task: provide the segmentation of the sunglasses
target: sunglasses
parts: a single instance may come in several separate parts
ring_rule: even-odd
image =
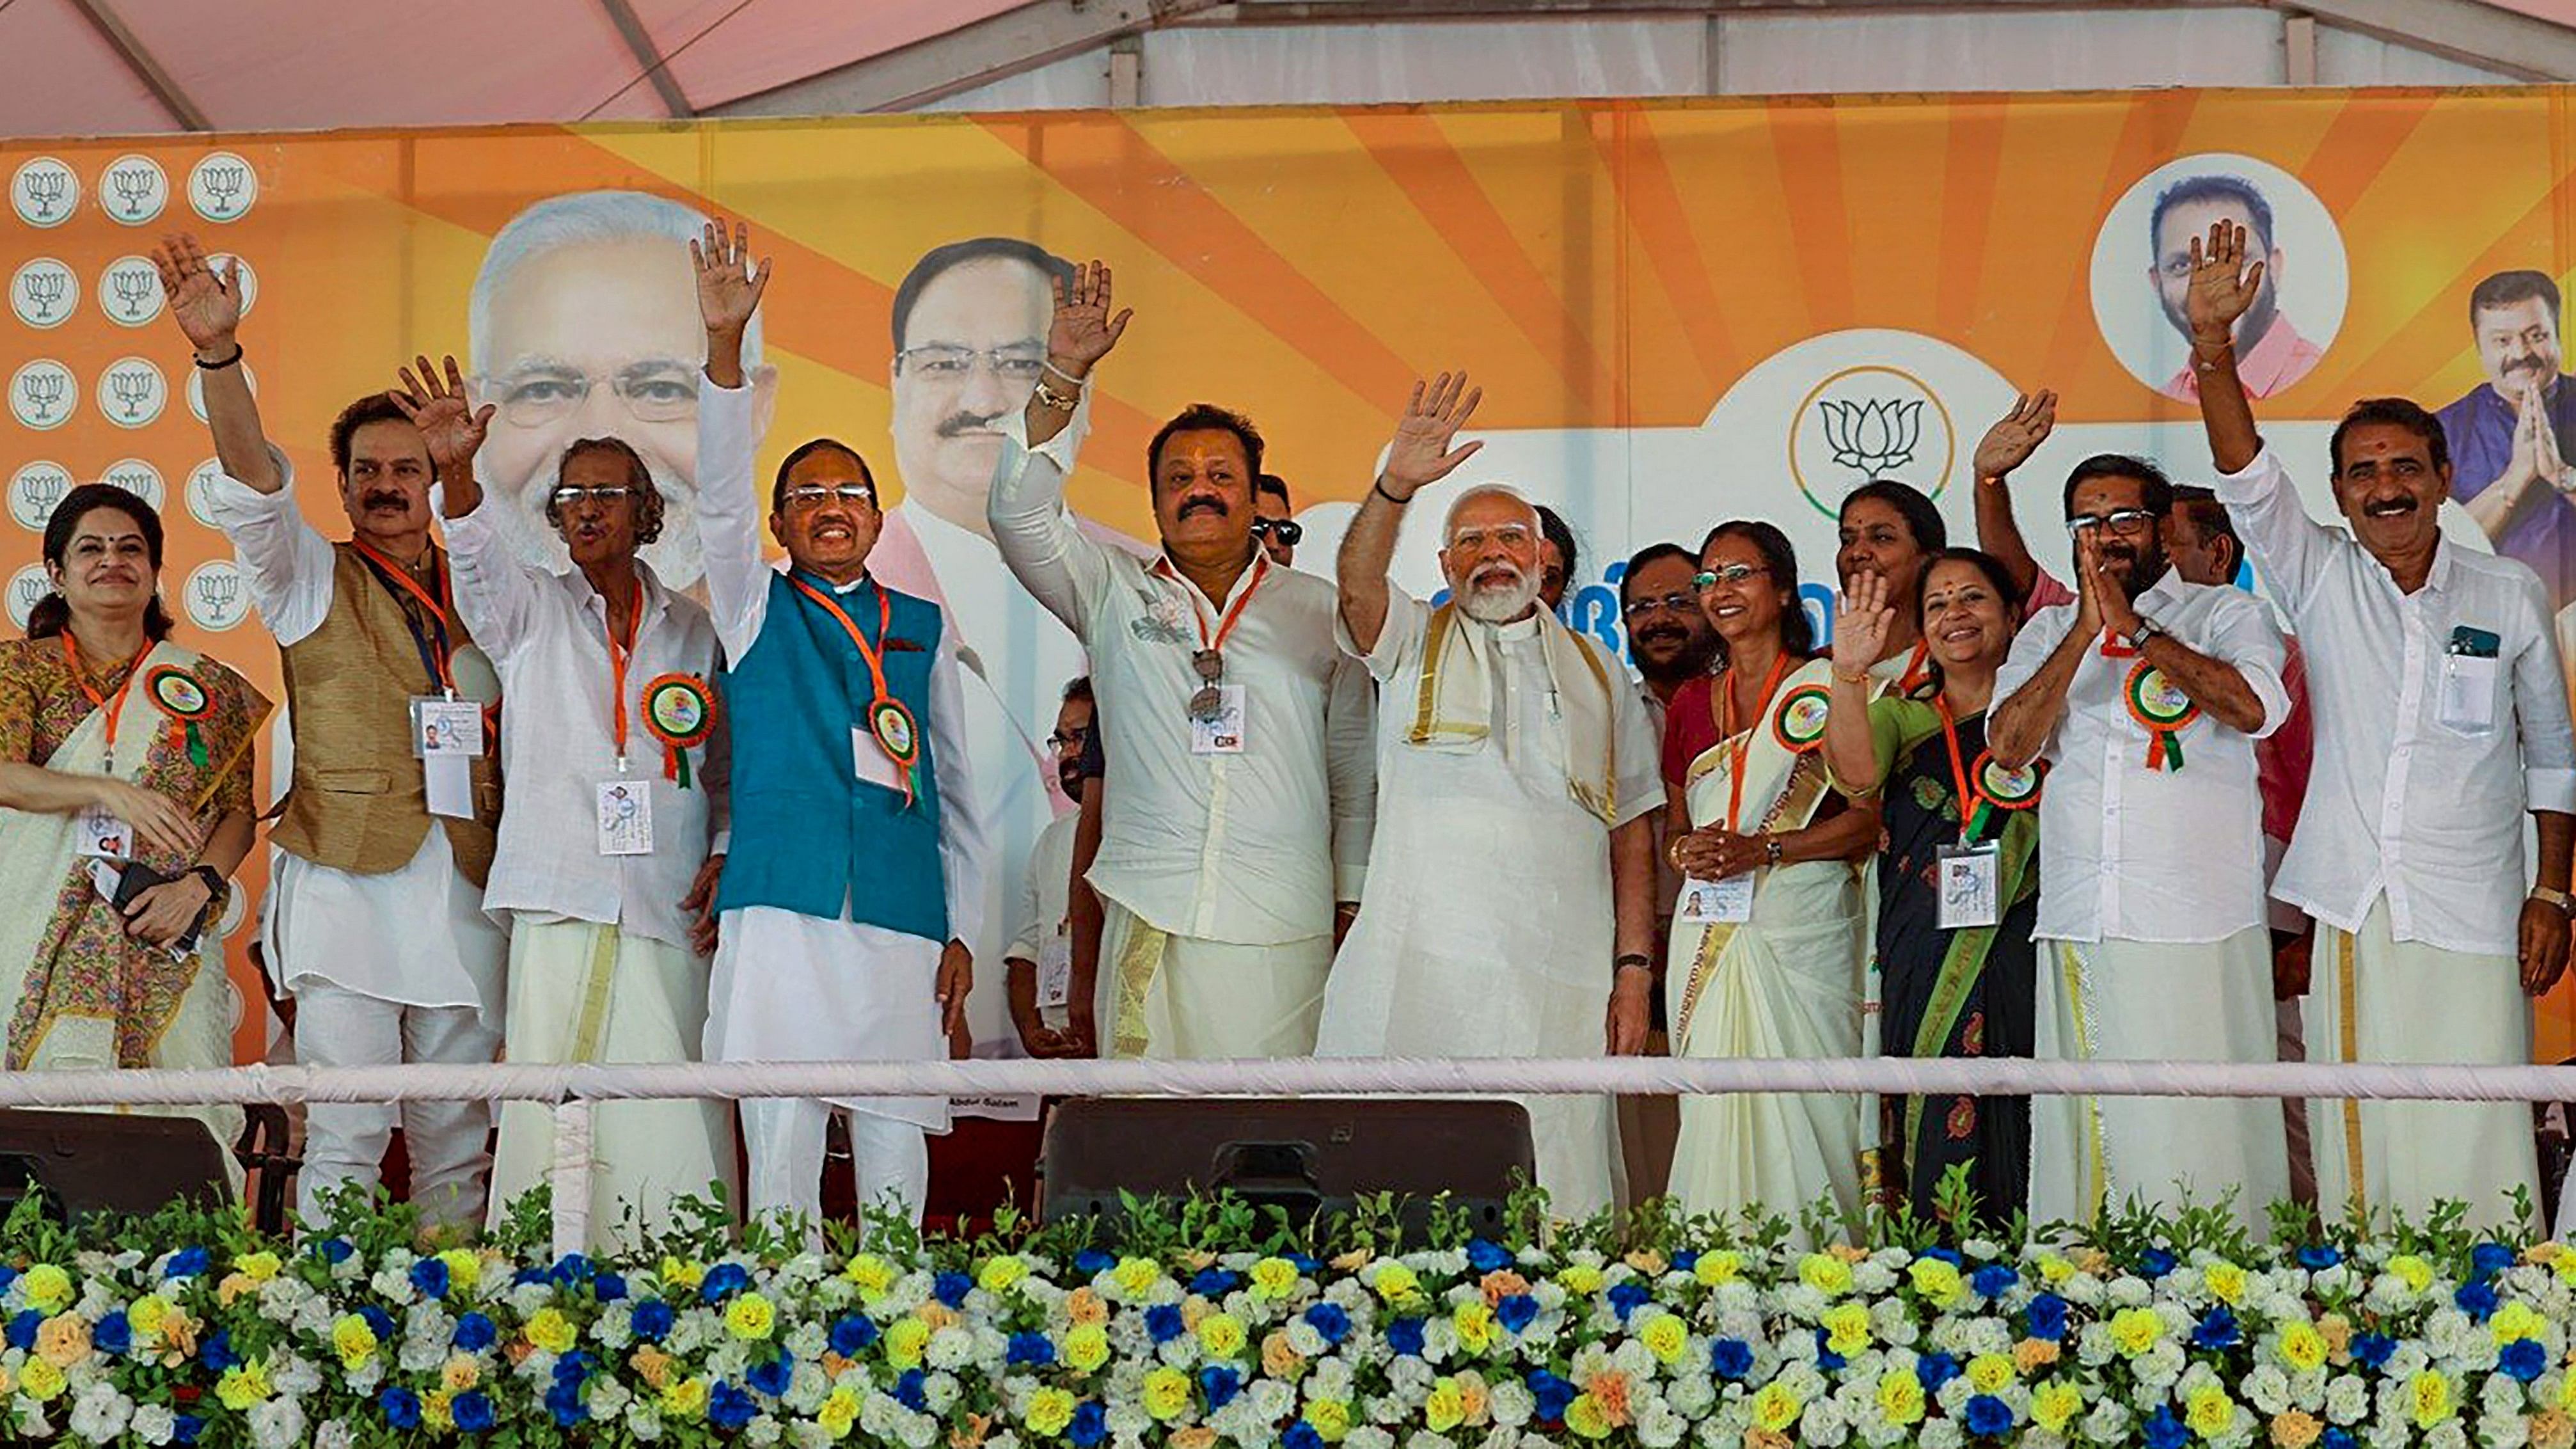
[[[1280,545],[1293,548],[1302,541],[1303,532],[1302,525],[1294,519],[1281,518],[1277,519],[1256,518],[1251,525],[1251,531],[1256,537],[1275,538]]]

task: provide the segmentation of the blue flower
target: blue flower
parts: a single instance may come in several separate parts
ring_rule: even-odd
[[[1999,1299],[2019,1281],[2018,1273],[2009,1266],[1997,1263],[1980,1267],[1970,1276],[1969,1283],[1973,1290],[1986,1299]]]
[[[587,1418],[586,1406],[580,1383],[558,1381],[547,1390],[543,1402],[552,1419],[559,1427],[570,1428],[580,1424]]]
[[[382,1308],[369,1304],[357,1308],[356,1313],[368,1326],[380,1342],[389,1342],[397,1337],[397,1328],[393,1317]]]
[[[1104,1406],[1098,1400],[1087,1400],[1077,1404],[1067,1430],[1067,1438],[1078,1449],[1093,1449],[1107,1437]]]
[[[1969,1434],[1986,1438],[2001,1437],[2013,1427],[2013,1412],[2005,1402],[1991,1394],[1978,1394],[1969,1398],[1965,1406],[1964,1422]]]
[[[2190,1431],[2174,1416],[2170,1405],[2159,1405],[2143,1426],[2143,1440],[2149,1449],[2181,1449],[2190,1439]]]
[[[1624,1281],[1611,1287],[1606,1296],[1619,1321],[1624,1325],[1634,1310],[1651,1301],[1651,1291],[1645,1286],[1633,1281]]]
[[[1942,1246],[1933,1246],[1922,1249],[1918,1256],[1923,1259],[1932,1259],[1942,1261],[1954,1267],[1964,1267],[1964,1258],[1956,1250]]]
[[[199,1416],[181,1413],[173,1416],[173,1441],[184,1445],[196,1443],[202,1432],[205,1420]]]
[[[1350,1321],[1347,1313],[1340,1305],[1329,1302],[1319,1302],[1306,1309],[1303,1320],[1319,1334],[1328,1345],[1338,1346],[1350,1332]]]
[[[2325,1430],[2320,1442],[2321,1449],[2357,1449],[2357,1441],[2349,1431],[2340,1427],[2330,1427]]]
[[[2236,1319],[2231,1311],[2223,1305],[2215,1307],[2195,1328],[2191,1336],[2191,1342],[2194,1347],[2206,1350],[2223,1350],[2234,1346],[2241,1341],[2241,1333]]]
[[[756,1401],[747,1393],[729,1382],[720,1380],[713,1386],[707,1409],[708,1420],[716,1428],[727,1431],[737,1430],[749,1423],[758,1411]]]
[[[2396,1339],[2370,1331],[2354,1335],[2349,1346],[2352,1357],[2366,1368],[2376,1370],[2385,1365],[2398,1347]]]
[[[458,1350],[469,1353],[477,1353],[491,1346],[497,1340],[497,1329],[490,1318],[478,1311],[469,1311],[458,1318],[454,1330],[453,1343]]]
[[[210,1254],[204,1247],[189,1247],[172,1254],[164,1266],[162,1276],[166,1280],[198,1276],[207,1272],[210,1266]]]
[[[1317,1430],[1304,1419],[1299,1419],[1286,1430],[1282,1437],[1283,1449],[1324,1449],[1324,1442]]]
[[[1240,1280],[1237,1274],[1225,1269],[1212,1267],[1199,1271],[1191,1281],[1189,1292],[1203,1297],[1220,1298],[1235,1287]]]
[[[1146,1326],[1153,1341],[1158,1345],[1180,1337],[1185,1331],[1183,1316],[1175,1304],[1159,1304],[1148,1308],[1145,1317]]]
[[[953,1310],[961,1307],[972,1286],[972,1280],[962,1272],[944,1271],[935,1275],[933,1282],[933,1296],[943,1305]]]
[[[878,1328],[870,1318],[856,1315],[846,1315],[834,1321],[829,1327],[828,1342],[831,1351],[843,1358],[852,1358],[874,1344],[880,1336]]]
[[[1480,1275],[1510,1267],[1516,1260],[1510,1251],[1486,1239],[1476,1237],[1467,1247],[1467,1260],[1470,1268]]]
[[[1311,1276],[1323,1266],[1319,1260],[1302,1253],[1292,1252],[1285,1255],[1288,1261],[1303,1275]]]
[[[1677,1271],[1688,1272],[1693,1270],[1700,1255],[1695,1250],[1683,1249],[1672,1253],[1671,1266]]]
[[[2476,1244],[2471,1251],[2472,1274],[2475,1278],[2484,1279],[2503,1272],[2513,1266],[2516,1256],[2514,1249],[2492,1241]]]
[[[925,1388],[926,1375],[924,1370],[917,1368],[905,1371],[898,1379],[892,1392],[894,1397],[906,1407],[917,1412],[927,1412]]]
[[[718,1263],[705,1274],[699,1289],[702,1300],[711,1303],[721,1302],[749,1287],[751,1282],[750,1274],[740,1264]]]
[[[523,1267],[515,1271],[512,1277],[512,1287],[551,1283],[554,1281],[551,1271],[532,1267]]]
[[[199,1360],[209,1370],[219,1374],[239,1364],[241,1360],[231,1347],[228,1330],[218,1330],[199,1349]]]
[[[2455,1304],[2474,1321],[2483,1322],[2493,1313],[2498,1305],[2498,1297],[2493,1287],[2485,1281],[2473,1281],[2461,1286],[2454,1294]]]
[[[5,1294],[8,1288],[13,1285],[18,1276],[17,1270],[4,1264],[0,1264],[0,1294]]]
[[[2531,1338],[2519,1338],[2505,1345],[2499,1353],[2499,1368],[2516,1382],[2530,1383],[2548,1368],[2548,1353],[2539,1341]]]
[[[574,1349],[557,1358],[552,1371],[553,1380],[558,1384],[570,1383],[577,1386],[584,1382],[597,1361],[587,1351]]]
[[[785,1355],[778,1355],[751,1365],[745,1375],[747,1385],[756,1392],[775,1398],[783,1396],[789,1389],[793,1371],[793,1361]]]
[[[2296,1257],[2299,1266],[2312,1272],[2322,1271],[2339,1265],[2342,1260],[2338,1250],[2328,1245],[2312,1245],[2298,1249]]]
[[[1228,1405],[1241,1389],[1241,1376],[1238,1370],[1228,1365],[1213,1365],[1202,1368],[1198,1382],[1212,1412]]]
[[[388,1386],[378,1396],[379,1407],[388,1425],[398,1430],[410,1430],[418,1427],[421,1421],[420,1405],[417,1397],[411,1390],[398,1386]]]
[[[2175,1254],[2159,1248],[2148,1248],[2140,1254],[2137,1265],[2138,1271],[2150,1278],[2159,1278],[2173,1271],[2177,1264]]]
[[[631,1312],[630,1325],[633,1335],[640,1341],[648,1343],[658,1342],[671,1331],[674,1320],[674,1311],[666,1301],[656,1299],[639,1303]]]
[[[495,1417],[493,1405],[484,1391],[475,1388],[457,1396],[451,1403],[450,1412],[458,1429],[468,1432],[481,1432],[492,1427]]]
[[[1013,1366],[1025,1365],[1043,1367],[1053,1363],[1056,1358],[1056,1351],[1050,1339],[1043,1333],[1022,1331],[1011,1334],[1007,1344],[1006,1364]]]
[[[408,1277],[411,1286],[424,1296],[434,1300],[443,1299],[449,1288],[449,1269],[444,1261],[434,1257],[418,1259],[409,1270]]]
[[[1534,1372],[1527,1378],[1527,1385],[1533,1396],[1535,1417],[1542,1423],[1561,1423],[1567,1407],[1578,1394],[1574,1384],[1542,1368]]]
[[[41,1311],[32,1308],[23,1310],[11,1318],[6,1327],[5,1340],[8,1347],[21,1350],[32,1350],[45,1315]]]
[[[1384,1333],[1385,1341],[1392,1352],[1399,1356],[1420,1356],[1424,1343],[1424,1323],[1420,1318],[1397,1318],[1387,1324]]]
[[[346,1260],[355,1253],[354,1246],[344,1239],[335,1236],[320,1240],[313,1245],[313,1250],[329,1264],[336,1265]]]
[[[553,1280],[560,1285],[565,1285],[588,1280],[594,1273],[593,1263],[584,1255],[576,1252],[562,1255],[549,1271]]]
[[[2043,1292],[2032,1299],[2024,1309],[2027,1332],[2033,1338],[2053,1341],[2062,1339],[2066,1329],[2069,1306],[2065,1300],[2055,1294]]]
[[[1503,1296],[1495,1306],[1496,1321],[1509,1332],[1518,1333],[1525,1329],[1539,1313],[1539,1305],[1535,1297],[1525,1292]]]
[[[607,1272],[596,1274],[591,1285],[596,1300],[603,1304],[624,1300],[628,1293],[627,1285],[622,1275]]]
[[[1919,1382],[1928,1395],[1961,1373],[1961,1367],[1955,1358],[1944,1352],[1935,1352],[1917,1357],[1915,1371]]]
[[[1743,1381],[1750,1373],[1756,1360],[1752,1348],[1742,1340],[1730,1337],[1715,1340],[1710,1347],[1710,1368],[1714,1376],[1732,1381]]]
[[[102,1318],[92,1331],[92,1342],[97,1349],[112,1355],[122,1355],[129,1351],[131,1344],[131,1329],[127,1315],[122,1311],[114,1311]]]
[[[1087,1277],[1095,1276],[1115,1266],[1116,1260],[1110,1255],[1096,1249],[1086,1249],[1077,1253],[1073,1260],[1074,1269]]]
[[[1837,1372],[1846,1366],[1846,1359],[1829,1347],[1830,1333],[1821,1327],[1814,1331],[1816,1350],[1816,1368],[1823,1373]]]

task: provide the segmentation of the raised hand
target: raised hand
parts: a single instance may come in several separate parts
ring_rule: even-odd
[[[1977,479],[2003,478],[2025,462],[2054,429],[2057,394],[2045,389],[2018,397],[2013,409],[1988,430],[1975,449],[1973,464]]]
[[[1122,309],[1112,315],[1113,288],[1111,268],[1096,260],[1079,265],[1071,282],[1057,280],[1054,290],[1054,307],[1047,340],[1048,363],[1066,375],[1078,379],[1115,347],[1132,317],[1132,309]]]
[[[1840,596],[1831,645],[1832,667],[1844,675],[1864,674],[1882,655],[1895,621],[1895,610],[1890,604],[1887,578],[1873,570],[1856,573],[1849,588]]]
[[[2101,627],[2133,641],[2140,621],[2134,605],[2118,581],[2107,572],[2096,540],[2089,532],[2078,539],[2078,569],[2085,586],[2085,597],[2079,608],[2079,620],[2088,607]]]
[[[169,312],[200,355],[229,354],[233,350],[243,304],[236,259],[219,275],[193,236],[184,232],[167,236],[151,253],[166,298]]]
[[[2189,255],[2192,273],[2186,296],[2186,314],[2195,340],[2216,344],[2232,339],[2234,323],[2247,311],[2259,292],[2266,264],[2254,259],[2248,267],[2247,228],[2222,219],[2212,224],[2205,246],[2201,238],[2192,239]]]
[[[756,267],[751,264],[747,225],[737,222],[729,237],[720,219],[706,224],[701,239],[690,243],[702,320],[709,333],[742,334],[758,307],[771,273],[771,259],[761,258]]]
[[[1484,446],[1481,440],[1453,448],[1451,442],[1481,401],[1481,388],[1470,391],[1468,374],[1463,371],[1453,374],[1445,372],[1428,384],[1417,381],[1389,446],[1387,459],[1379,478],[1379,485],[1398,500],[1409,498],[1415,491],[1448,475]]]
[[[472,408],[456,358],[445,357],[443,381],[424,355],[416,358],[414,365],[400,370],[401,388],[386,395],[421,432],[435,467],[442,475],[465,471],[484,439],[496,405]]]
[[[2088,638],[2098,636],[2105,625],[2101,597],[2105,587],[2093,530],[2087,530],[2076,535],[2074,569],[2078,598],[2075,632]]]

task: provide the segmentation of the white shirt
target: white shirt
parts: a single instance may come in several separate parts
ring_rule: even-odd
[[[623,701],[627,738],[622,774],[611,715],[606,602],[580,572],[557,576],[522,560],[492,516],[500,506],[488,496],[472,513],[445,521],[456,607],[501,675],[506,700],[500,739],[502,767],[511,787],[483,905],[488,912],[516,911],[533,919],[594,921],[690,951],[687,923],[678,906],[708,854],[711,811],[725,785],[719,750],[690,748],[691,789],[664,778],[665,747],[646,727],[642,700],[648,683],[674,672],[712,681],[717,661],[715,632],[703,608],[667,589],[639,559],[644,601],[625,675]],[[647,791],[654,849],[646,855],[606,856],[597,850],[598,783],[620,778]]]
[[[2314,762],[2295,834],[2272,887],[2276,896],[2340,930],[2356,931],[2384,889],[2393,937],[2465,953],[2511,957],[2516,953],[2519,911],[2529,880],[2523,853],[2524,811],[2576,812],[2576,739],[2543,585],[2529,566],[2442,541],[2424,587],[2402,595],[2386,568],[2347,533],[2309,518],[2277,457],[2267,448],[2243,471],[2214,482],[2267,586],[2289,614],[2303,644],[2313,716]],[[2497,636],[2492,729],[2470,734],[2442,722],[2443,683],[2456,630],[2478,629]]]
[[[751,388],[719,388],[701,372],[699,379],[699,515],[712,623],[728,660],[743,660],[763,629],[774,569],[764,560],[760,519],[767,503],[767,490],[757,487],[753,474],[759,436],[757,413]],[[945,902],[952,938],[971,941],[981,917],[981,866],[985,852],[964,735],[962,694],[954,631],[943,625],[930,674],[929,724],[933,773],[940,801],[939,833]],[[835,587],[842,595],[856,590],[865,577]]]
[[[2289,710],[2280,676],[2286,649],[2267,606],[2240,589],[2190,584],[2169,571],[2136,601],[2137,612],[2200,654],[2236,668],[2263,707],[2264,723],[2252,737],[2227,727],[2205,712],[2179,731],[2183,767],[2148,768],[2150,731],[2130,714],[2125,681],[2144,656],[2106,657],[2099,642],[2086,649],[2067,690],[2067,708],[2042,749],[2049,766],[2040,807],[2041,892],[2036,937],[2074,941],[2214,942],[2265,923],[2260,808],[2252,741],[2276,729]],[[1994,699],[2006,702],[2033,677],[2074,625],[2076,603],[2039,610],[2021,629],[1995,682]]]
[[[1024,861],[1010,919],[1010,940],[1001,954],[1004,959],[1028,962],[1035,973],[1039,988],[1041,1018],[1048,1026],[1061,1027],[1070,1018],[1067,1006],[1044,1003],[1044,986],[1050,962],[1070,962],[1069,899],[1072,861],[1079,816],[1067,815],[1056,818],[1037,838]],[[1015,1031],[1008,1044],[1018,1045]]]
[[[1086,400],[1060,434],[1033,452],[1026,447],[1023,417],[1007,417],[989,516],[1002,557],[1029,592],[1072,629],[1088,650],[1110,776],[1102,843],[1089,877],[1095,888],[1160,931],[1244,945],[1281,944],[1330,934],[1336,901],[1359,898],[1373,813],[1372,702],[1368,676],[1336,644],[1337,591],[1323,579],[1277,567],[1245,569],[1222,604],[1213,606],[1165,564],[1152,566],[1082,533],[1065,510],[1062,491],[1089,419]],[[1246,688],[1245,748],[1238,754],[1193,754],[1187,705],[1200,686],[1191,657],[1240,603],[1242,612],[1224,647],[1225,682]]]

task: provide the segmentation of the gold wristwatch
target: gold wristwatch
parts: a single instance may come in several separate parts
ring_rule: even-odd
[[[2564,915],[2576,917],[2576,899],[2567,892],[2547,887],[2535,886],[2529,893],[2528,899],[2539,901],[2556,909]]]

